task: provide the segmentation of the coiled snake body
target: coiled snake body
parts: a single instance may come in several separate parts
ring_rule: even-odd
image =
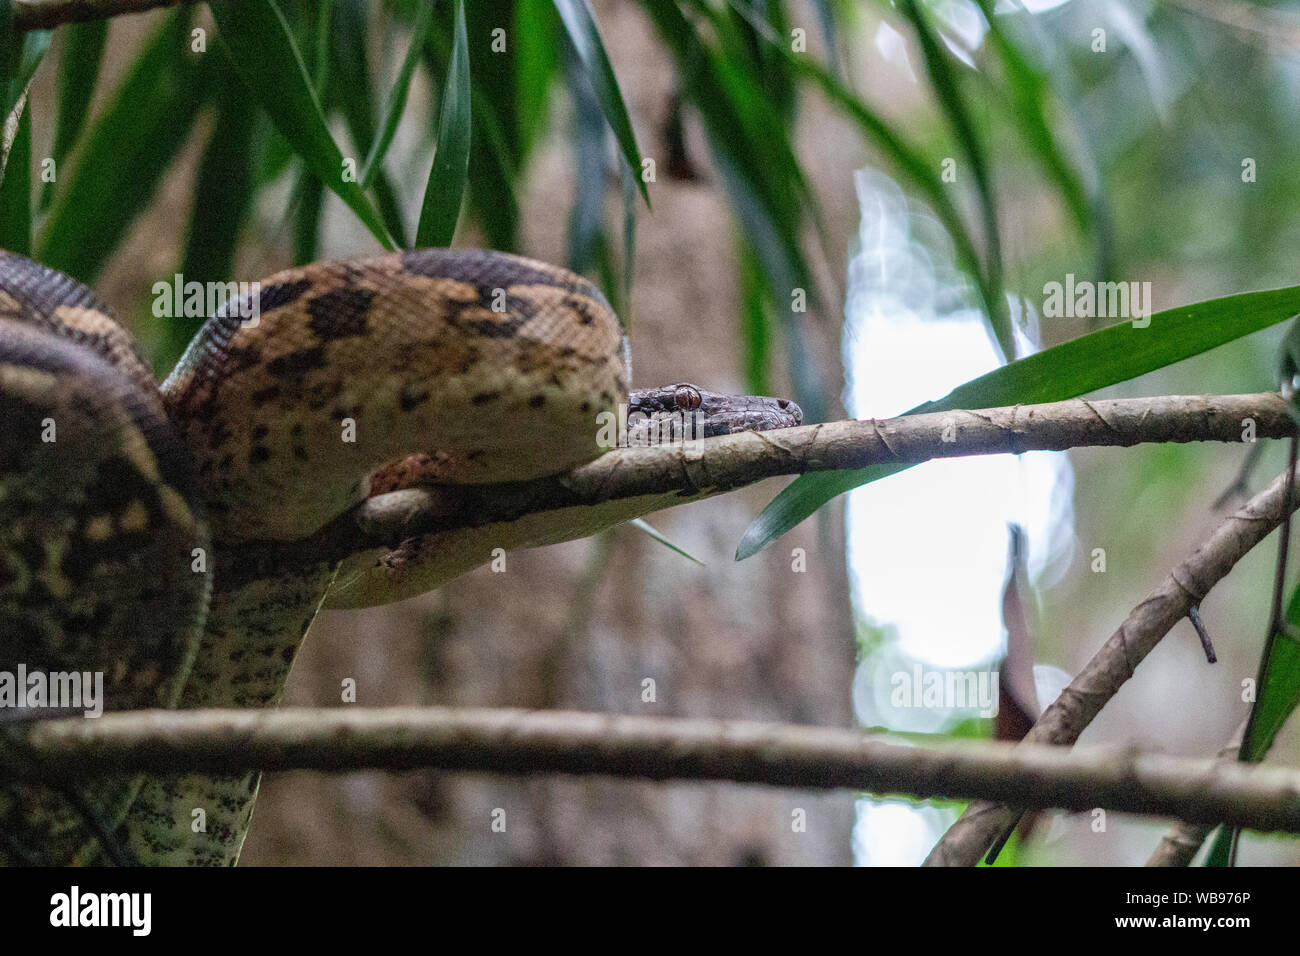
[[[361,606],[409,597],[489,560],[492,551],[574,538],[635,515],[617,508],[426,535],[388,553],[320,555],[292,548],[369,496],[417,485],[495,484],[560,474],[601,454],[596,417],[625,403],[644,411],[699,410],[710,433],[799,425],[800,409],[786,400],[716,395],[686,384],[630,393],[626,338],[600,291],[569,271],[511,255],[482,251],[417,250],[289,269],[258,283],[257,322],[245,321],[249,308],[222,309],[206,323],[161,389],[131,339],[85,286],[22,257],[0,251],[0,672],[103,672],[105,709],[276,704],[301,639],[320,607]],[[0,781],[0,861],[92,862],[101,851],[86,810],[115,830],[130,859],[146,863],[234,864],[256,799],[258,775],[224,778],[195,775],[103,781],[77,791]],[[240,556],[270,545],[294,560],[251,570]],[[192,827],[195,809],[204,809],[206,830]]]

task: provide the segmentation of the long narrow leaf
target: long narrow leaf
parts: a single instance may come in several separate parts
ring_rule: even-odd
[[[1285,722],[1300,703],[1300,642],[1283,633],[1275,639],[1267,668],[1267,676],[1263,686],[1257,689],[1256,712],[1249,738],[1244,740],[1241,750],[1241,759],[1253,762],[1261,761],[1267,753]],[[1293,627],[1300,627],[1300,587],[1292,592],[1286,612],[1286,620]]]
[[[19,117],[17,129],[10,147],[0,186],[0,248],[25,255],[30,255],[32,217],[30,175],[31,153],[31,104],[28,100]]]
[[[630,321],[631,295],[633,281],[635,261],[637,213],[637,201],[636,176],[626,167],[623,171],[623,202],[624,206],[623,241],[623,265],[621,299],[621,306],[626,314],[622,319],[625,329]]]
[[[467,179],[471,132],[471,108],[470,67],[463,0],[457,0],[454,42],[441,102],[436,151],[424,197],[416,238],[417,247],[441,247],[451,245],[462,204]]]
[[[376,169],[381,165],[398,127],[406,104],[412,79],[432,23],[433,3],[418,3],[416,15],[412,25],[410,45],[389,97],[379,135],[375,139],[362,167],[361,185],[364,190],[369,187]]]
[[[256,107],[242,82],[230,73],[222,73],[219,79],[221,86],[216,99],[217,117],[199,163],[184,252],[179,269],[186,281],[223,282],[232,278],[236,250],[241,231],[254,199],[252,143],[255,128]],[[206,318],[176,314],[168,320],[154,352],[155,361],[161,369],[172,366]]]
[[[1080,231],[1085,235],[1091,235],[1094,229],[1092,211],[1095,201],[1082,177],[1061,150],[1048,120],[1048,102],[1050,91],[1050,80],[1047,74],[1031,63],[1028,57],[1004,30],[999,17],[994,11],[992,0],[980,0],[989,28],[990,46],[1001,61],[1009,83],[1012,109],[1016,120],[1014,124],[1047,174],[1055,183]]]
[[[899,8],[915,29],[927,72],[939,103],[950,124],[971,169],[979,199],[988,252],[985,270],[991,293],[990,311],[988,320],[996,342],[1005,359],[1009,361],[1015,357],[1015,348],[1010,316],[1002,289],[1001,243],[996,201],[991,175],[983,146],[976,131],[963,95],[944,50],[929,21],[927,14],[916,0],[900,0]]]
[[[47,30],[42,30],[25,33],[20,48],[18,71],[16,78],[17,92],[24,90],[31,81],[52,41],[52,32]]]
[[[335,105],[341,108],[357,155],[369,155],[378,135],[374,109],[375,93],[373,88],[374,74],[369,65],[366,52],[369,47],[369,22],[365,0],[342,0],[336,3],[322,3],[318,26],[329,22],[330,35],[318,41],[318,52],[322,55],[316,69],[323,110]],[[370,167],[370,188],[379,213],[390,234],[399,246],[406,247],[406,234],[401,201],[381,162]],[[330,80],[326,86],[322,81],[327,75]],[[363,160],[361,172],[365,171]]]
[[[11,27],[0,25],[0,103],[3,107],[0,111],[0,133],[16,135],[17,131],[15,111],[51,43],[51,34],[49,30],[27,32],[21,38],[11,33]],[[0,160],[4,151],[11,145],[7,142],[0,142]],[[10,15],[7,7],[0,11],[0,22]],[[15,120],[15,126],[8,125],[10,119]],[[4,162],[0,161],[1,174]]]
[[[288,25],[274,0],[215,0],[209,5],[220,29],[220,37],[229,54],[229,62],[308,167],[348,205],[381,245],[392,250],[397,246],[378,213],[354,178],[346,177],[343,156],[330,133],[321,106]]]
[[[648,535],[654,540],[703,568],[704,563],[680,547],[674,544],[661,532],[656,529],[643,519],[632,519],[629,524]]]
[[[572,44],[584,66],[606,119],[614,133],[624,159],[638,177],[638,186],[648,207],[650,203],[646,182],[640,176],[642,160],[620,90],[587,0],[555,0],[555,5]]]
[[[530,153],[532,145],[547,116],[546,107],[551,83],[560,66],[557,50],[560,46],[558,14],[551,0],[517,0],[515,7],[515,44],[513,50],[515,64],[517,143],[517,158],[521,164]],[[634,178],[640,170],[631,170]]]
[[[770,357],[771,333],[766,299],[763,294],[761,270],[753,251],[747,244],[742,242],[739,249],[742,321],[743,338],[745,347],[746,389],[753,394],[769,394],[771,390],[768,373]]]
[[[56,172],[63,163],[80,137],[99,75],[109,23],[106,19],[69,25],[65,30],[63,51],[60,57],[56,122],[52,153]],[[47,207],[52,198],[54,182],[46,182],[42,191],[41,208]]]
[[[1150,326],[1137,329],[1127,321],[1075,339],[1001,367],[960,386],[944,398],[909,410],[913,413],[1064,400],[1143,375],[1278,323],[1300,312],[1300,285],[1280,289],[1239,294],[1167,310],[1150,316]],[[912,466],[888,464],[862,469],[804,474],[782,491],[751,523],[737,548],[738,561],[757,553],[839,494]]]
[[[720,15],[709,3],[692,2],[692,9],[709,20],[724,43],[723,53],[711,48],[672,0],[649,0],[646,10],[679,66],[684,96],[700,114],[714,161],[746,236],[759,259],[772,303],[785,328],[786,357],[797,400],[811,416],[822,417],[825,401],[818,368],[803,355],[803,338],[789,307],[796,289],[804,290],[809,301],[814,298],[811,271],[801,251],[800,234],[804,211],[815,203],[783,124],[770,122],[776,108],[746,66],[749,58],[734,51],[741,39],[733,21]]]
[[[190,8],[177,8],[151,38],[91,133],[70,176],[58,180],[53,207],[37,246],[40,261],[89,284],[124,237],[188,137],[204,94],[203,72],[207,62],[189,54]]]
[[[569,71],[574,75],[571,85],[574,101],[574,123],[573,144],[575,168],[575,193],[568,224],[568,266],[576,272],[585,274],[590,268],[604,227],[605,183],[608,171],[606,160],[607,126],[594,93],[573,56]]]
[[[14,74],[17,42],[17,35],[14,31],[13,20],[12,0],[0,0],[0,133],[14,105],[11,92],[11,80]]]
[[[901,131],[894,128],[851,91],[835,76],[810,56],[796,54],[760,20],[756,19],[739,0],[731,0],[773,49],[783,55],[794,70],[814,82],[831,104],[842,110],[893,163],[896,171],[908,184],[922,192],[945,227],[953,243],[958,265],[972,277],[986,311],[991,315],[997,307],[998,298],[984,273],[974,238],[939,175],[937,162],[909,143]]]
[[[1238,759],[1249,762],[1258,762],[1263,760],[1286,721],[1300,704],[1300,643],[1288,635],[1278,635],[1274,642],[1266,670],[1267,676],[1264,685],[1256,689],[1257,694],[1249,738],[1243,739]],[[1234,828],[1221,827],[1216,830],[1205,863],[1205,867],[1225,867],[1230,865]],[[1291,593],[1286,612],[1286,620],[1291,627],[1300,627],[1300,587]]]

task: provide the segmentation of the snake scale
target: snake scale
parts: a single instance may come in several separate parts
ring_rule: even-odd
[[[0,252],[0,672],[102,672],[104,709],[275,705],[304,634],[321,607],[365,606],[419,594],[491,559],[492,549],[534,546],[588,534],[634,515],[615,507],[576,514],[574,509],[414,538],[393,549],[338,556],[295,546],[369,497],[416,487],[507,484],[562,473],[599,456],[597,417],[625,405],[648,414],[686,410],[704,418],[708,434],[799,425],[799,407],[781,398],[720,396],[686,383],[631,393],[628,348],[617,318],[598,289],[578,275],[540,262],[493,251],[424,249],[286,269],[254,285],[257,302],[218,310],[201,329],[170,376],[159,386],[133,340],[86,286],[21,256]],[[129,863],[223,865],[236,863],[256,797],[258,774],[235,777],[185,775],[103,780],[79,789],[0,780],[0,862],[61,864],[103,861],[104,843],[117,844]],[[293,558],[267,566],[244,559],[259,548]]]

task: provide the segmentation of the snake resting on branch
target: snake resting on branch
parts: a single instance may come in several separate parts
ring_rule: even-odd
[[[618,319],[596,287],[569,271],[501,252],[427,249],[288,268],[254,285],[257,302],[218,310],[205,324],[161,387],[132,339],[86,286],[20,256],[0,251],[0,672],[102,673],[105,710],[276,705],[297,650],[318,609],[386,603],[419,594],[490,560],[494,548],[528,547],[584,536],[633,516],[626,506],[568,510],[414,537],[391,549],[339,556],[295,546],[370,497],[417,487],[508,484],[561,474],[602,454],[597,425],[601,413],[686,411],[704,419],[706,435],[798,425],[801,411],[786,399],[718,395],[688,384],[631,392],[628,350]],[[254,805],[259,775],[232,777],[184,775],[105,780],[80,788],[0,781],[0,862],[83,863],[103,861],[106,844],[129,863],[235,864]],[[279,556],[272,566],[243,559],[258,550]]]

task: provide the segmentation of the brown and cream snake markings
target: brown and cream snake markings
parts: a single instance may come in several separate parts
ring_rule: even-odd
[[[649,414],[684,409],[704,417],[708,434],[799,425],[799,407],[783,399],[720,396],[687,384],[630,393],[626,340],[616,317],[597,288],[566,269],[491,251],[419,250],[290,268],[256,284],[258,321],[244,321],[250,302],[223,309],[208,320],[161,388],[131,338],[84,285],[22,257],[0,251],[0,705],[5,674],[71,675],[103,673],[104,709],[275,705],[297,650],[318,609],[382,603],[419,594],[489,560],[493,548],[527,547],[582,536],[631,516],[616,510],[487,525],[405,541],[391,552],[325,556],[293,547],[371,495],[430,485],[490,485],[560,474],[599,456],[597,417],[626,403]],[[0,782],[0,861],[60,864],[103,860],[104,843],[118,845],[129,863],[234,864],[256,799],[257,774],[231,778],[189,776],[108,780],[77,790]],[[241,555],[259,549],[293,559],[251,570]],[[21,712],[0,706],[0,734]],[[192,826],[201,809],[206,828]]]

